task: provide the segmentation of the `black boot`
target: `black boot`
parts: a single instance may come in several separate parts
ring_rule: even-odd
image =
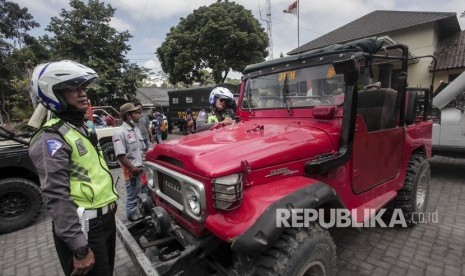
[[[135,211],[129,215],[127,219],[131,222],[135,222],[140,220],[144,218],[139,212],[137,209],[136,211]]]

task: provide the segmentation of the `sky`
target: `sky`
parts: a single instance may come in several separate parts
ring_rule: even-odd
[[[465,18],[460,18],[460,14],[465,10],[465,1],[461,0],[350,0],[326,0],[322,1],[300,0],[299,22],[296,15],[282,12],[295,0],[268,0],[271,4],[271,22],[273,49],[273,57],[276,58],[296,48],[298,44],[302,45],[369,13],[376,10],[456,12],[462,30],[465,30]],[[131,49],[126,56],[129,61],[150,69],[154,72],[161,71],[161,66],[155,54],[156,50],[163,42],[171,27],[175,27],[179,22],[181,17],[186,17],[196,9],[202,6],[208,6],[216,2],[216,0],[109,0],[104,2],[111,5],[116,11],[110,25],[120,32],[128,30],[133,37],[128,43]],[[45,34],[44,30],[49,23],[51,17],[58,16],[62,9],[69,10],[69,0],[9,0],[17,3],[22,7],[28,8],[28,11],[41,26],[33,31],[32,35],[37,36]],[[266,10],[267,0],[236,0],[235,2],[252,11],[253,16],[262,24],[263,28],[267,31]],[[240,78],[240,73],[234,73],[228,76],[235,78]]]

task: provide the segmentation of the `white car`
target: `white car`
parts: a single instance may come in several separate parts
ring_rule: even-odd
[[[107,166],[111,169],[119,167],[119,162],[115,154],[112,139],[112,137],[118,127],[104,126],[106,127],[96,127],[96,132],[98,139],[103,155],[104,159],[107,164]]]
[[[433,116],[433,136],[432,134],[433,153],[439,155],[457,157],[465,157],[465,115],[464,111],[465,107],[465,72],[464,72],[449,84],[433,98],[433,105],[439,113]]]

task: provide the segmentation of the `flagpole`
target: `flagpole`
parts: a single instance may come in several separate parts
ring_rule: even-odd
[[[300,0],[294,0],[296,1],[292,2],[286,10],[283,10],[284,13],[291,13],[295,15],[297,15],[298,20],[297,23],[297,40],[298,44],[297,48],[300,47],[300,25],[299,27],[300,21]]]

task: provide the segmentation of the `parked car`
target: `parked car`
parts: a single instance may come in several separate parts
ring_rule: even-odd
[[[116,109],[111,106],[92,106],[92,112],[96,115],[100,116],[101,118],[105,117],[106,118],[105,123],[107,126],[118,126],[122,124],[122,120],[120,114]]]
[[[445,86],[444,89],[434,95],[433,102],[433,154],[448,156],[465,158],[465,75],[465,71],[454,80]]]
[[[18,137],[12,132],[1,126],[0,127],[0,234],[14,231],[31,225],[41,213],[43,204],[43,200],[41,192],[39,179],[34,165],[29,157],[28,141]]]
[[[107,124],[104,119],[100,116],[96,114],[93,114],[93,123],[96,128],[105,127],[107,126]]]

